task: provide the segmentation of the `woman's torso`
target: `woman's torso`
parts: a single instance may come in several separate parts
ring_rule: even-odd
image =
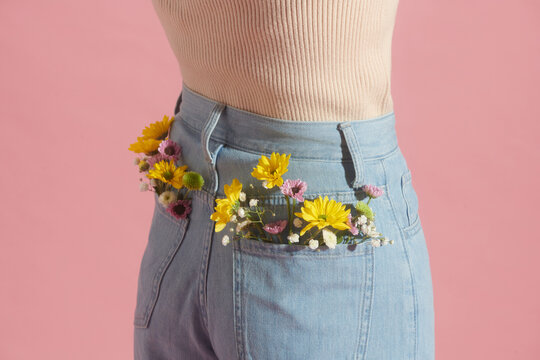
[[[152,0],[179,64],[184,82],[193,90],[205,96],[240,109],[275,118],[303,121],[337,121],[370,119],[394,111],[391,93],[391,45],[398,0],[363,0],[355,1],[333,0],[212,1],[204,0]]]

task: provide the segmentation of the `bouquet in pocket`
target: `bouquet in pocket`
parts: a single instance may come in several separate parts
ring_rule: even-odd
[[[187,166],[176,166],[176,162],[180,159],[182,150],[180,145],[169,139],[170,126],[175,119],[166,116],[161,120],[153,123],[143,129],[142,136],[138,137],[136,142],[130,145],[129,150],[139,154],[135,159],[134,163],[138,166],[139,172],[145,176],[140,178],[139,190],[155,192],[161,205],[165,207],[166,211],[178,219],[186,218],[191,211],[191,200],[188,196],[190,191],[200,190],[204,183],[203,177],[197,172],[189,171]]]
[[[307,246],[314,250],[323,244],[332,249],[338,244],[357,244],[368,242],[375,247],[394,243],[377,231],[375,225],[375,213],[368,204],[371,200],[382,195],[384,191],[375,185],[364,185],[363,190],[369,197],[367,202],[359,201],[354,205],[344,204],[320,195],[313,199],[303,199],[308,184],[300,179],[283,179],[282,175],[287,172],[291,154],[281,154],[273,152],[269,158],[263,155],[251,173],[253,177],[261,181],[262,190],[267,190],[278,187],[287,205],[287,213],[281,218],[276,218],[276,213],[271,206],[263,202],[268,196],[261,195],[260,191],[250,182],[250,198],[243,190],[243,185],[235,177],[230,184],[224,184],[225,198],[216,199],[215,211],[210,217],[215,223],[215,231],[220,232],[229,225],[229,232],[222,237],[222,244],[226,245],[232,240],[244,238],[273,243]]]

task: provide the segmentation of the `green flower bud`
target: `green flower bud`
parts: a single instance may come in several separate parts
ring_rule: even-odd
[[[355,207],[358,212],[359,213],[365,215],[369,220],[373,220],[374,218],[374,214],[372,210],[366,203],[362,201],[358,201],[355,206]]]
[[[184,186],[190,190],[200,190],[204,184],[204,180],[202,176],[198,173],[193,171],[189,171],[184,174],[183,178],[183,182]]]

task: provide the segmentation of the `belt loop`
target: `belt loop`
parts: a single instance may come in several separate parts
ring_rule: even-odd
[[[210,114],[201,131],[201,142],[205,157],[208,163],[210,169],[210,173],[213,174],[212,184],[211,188],[209,184],[209,187],[214,195],[217,192],[219,183],[219,177],[216,169],[215,158],[213,157],[209,147],[210,146],[209,141],[212,133],[215,128],[222,113],[226,105],[222,103],[216,103],[213,108]],[[219,144],[215,151],[216,157],[220,150],[223,146],[223,144]]]
[[[201,141],[204,153],[206,159],[210,165],[214,165],[214,160],[210,151],[209,146],[209,140],[212,133],[216,126],[222,112],[226,105],[221,103],[216,103],[213,108],[201,131]]]
[[[182,97],[183,89],[182,89],[177,100],[174,111],[174,115],[178,114],[180,109],[180,105],[182,100]]]
[[[364,185],[365,174],[364,169],[364,162],[359,142],[355,132],[350,121],[338,123],[338,129],[342,131],[346,140],[347,146],[352,158],[355,171],[355,178],[352,185],[353,188],[358,188]]]

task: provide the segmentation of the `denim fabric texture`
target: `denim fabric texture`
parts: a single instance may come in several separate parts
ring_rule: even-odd
[[[154,211],[146,249],[141,261],[134,321],[134,343],[135,359],[223,359],[291,360],[376,359],[380,360],[417,359],[434,359],[434,317],[432,284],[428,253],[419,214],[419,204],[411,172],[398,145],[394,112],[372,119],[348,122],[301,122],[272,118],[224,105],[195,92],[183,84],[169,138],[182,146],[182,156],[176,165],[185,165],[204,176],[205,184],[201,191],[190,192],[193,210],[186,219],[176,219],[165,211],[155,195]],[[284,179],[301,179],[309,184],[303,198],[312,199],[321,195],[352,205],[368,196],[360,189],[363,184],[378,185],[385,193],[370,202],[378,231],[396,242],[392,245],[374,248],[368,243],[356,245],[338,244],[334,250],[322,245],[317,252],[305,246],[262,242],[251,239],[236,240],[225,246],[220,243],[228,228],[216,234],[211,218],[217,197],[224,197],[223,186],[237,177],[250,199],[249,182],[259,187],[261,182],[250,175],[261,155],[269,156],[273,152],[292,154]],[[286,218],[286,203],[278,188],[263,191],[265,202],[275,210],[277,219]]]

